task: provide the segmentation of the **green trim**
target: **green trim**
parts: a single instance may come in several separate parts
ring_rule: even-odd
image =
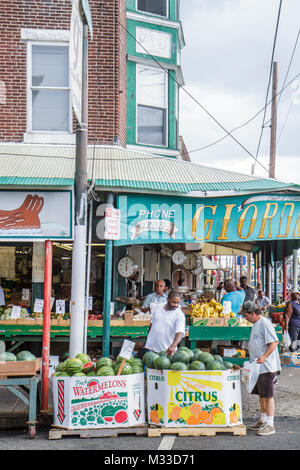
[[[28,177],[6,176],[7,177],[2,176],[0,179],[0,185],[21,185],[50,186],[69,186],[74,184],[74,180],[73,178],[39,177]]]
[[[154,56],[159,62],[164,63],[169,63],[177,65],[177,57],[178,39],[178,35],[177,31],[170,27],[160,26],[155,24],[151,24],[141,21],[136,21],[128,19],[127,22],[127,29],[130,34],[127,34],[127,54],[147,59],[149,59],[149,54],[145,53],[140,53],[136,51],[137,44],[134,38],[136,38],[136,28],[139,27],[144,28],[150,30],[159,31],[167,33],[171,35],[171,58],[169,59],[158,56]]]
[[[145,181],[125,180],[117,179],[113,180],[103,179],[96,179],[95,182],[96,186],[115,187],[121,187],[135,189],[142,189],[161,190],[167,192],[177,192],[188,193],[192,191],[220,191],[225,190],[248,191],[275,189],[284,188],[290,186],[289,184],[281,183],[271,180],[258,180],[242,182],[227,182],[205,183],[177,183],[158,181],[157,182],[151,181]]]

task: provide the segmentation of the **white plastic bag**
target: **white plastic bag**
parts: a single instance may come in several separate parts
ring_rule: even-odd
[[[251,363],[247,361],[246,363],[245,361],[243,368],[241,369],[242,375],[241,374],[241,379],[245,386],[247,391],[251,393],[255,386],[257,382],[259,375],[260,366],[257,362],[253,362]]]
[[[291,346],[291,341],[288,331],[285,330],[283,334],[283,342],[285,347],[288,348]]]

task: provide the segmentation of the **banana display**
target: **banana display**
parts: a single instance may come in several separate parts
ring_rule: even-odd
[[[191,306],[190,317],[203,318],[235,318],[234,312],[230,312],[230,314],[223,314],[223,306],[215,300],[212,299],[208,301],[199,301],[195,304]]]

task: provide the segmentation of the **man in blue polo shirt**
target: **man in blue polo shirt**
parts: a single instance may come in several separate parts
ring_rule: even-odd
[[[222,297],[221,304],[223,305],[225,301],[227,301],[231,302],[231,311],[237,316],[240,311],[245,298],[245,294],[244,290],[237,290],[236,287],[234,280],[228,279],[226,281],[225,279],[224,287],[227,293]]]

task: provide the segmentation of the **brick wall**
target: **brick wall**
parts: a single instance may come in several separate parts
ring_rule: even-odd
[[[126,34],[120,23],[126,26],[126,0],[102,0],[100,12],[100,0],[90,0],[94,33],[92,41],[89,36],[89,143],[97,142],[102,144],[113,143],[118,136],[122,145],[126,145]],[[26,42],[21,40],[21,28],[68,30],[70,26],[71,12],[71,0],[1,0],[0,7],[1,20],[0,27],[0,141],[6,141],[23,142],[23,135],[26,131]],[[100,46],[100,54],[97,53]]]

